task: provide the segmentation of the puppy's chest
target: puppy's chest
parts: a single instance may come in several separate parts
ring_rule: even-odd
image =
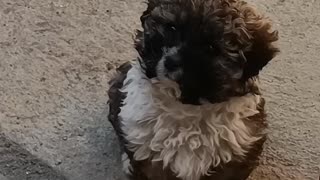
[[[254,95],[248,95],[231,99],[230,101],[217,104],[209,104],[198,106],[186,105],[182,104],[174,98],[179,93],[176,87],[159,82],[153,83],[145,78],[138,67],[133,67],[128,73],[122,91],[127,94],[119,115],[122,121],[122,129],[128,142],[128,149],[134,152],[134,156],[135,160],[139,160],[152,159],[152,161],[161,161],[165,167],[170,168],[179,178],[187,180],[197,180],[203,175],[207,174],[212,167],[215,167],[222,163],[227,163],[238,157],[245,156],[246,149],[260,138],[251,134],[249,129],[243,121],[245,119],[258,113],[257,106],[261,97]]]

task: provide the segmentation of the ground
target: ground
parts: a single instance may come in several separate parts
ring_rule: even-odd
[[[134,30],[140,28],[139,17],[145,5],[141,0],[0,0],[0,7],[0,180],[58,180],[62,179],[75,180],[120,180],[119,152],[116,138],[107,119],[107,96],[108,82],[116,66],[137,56],[132,46]],[[320,1],[316,0],[250,0],[273,20],[276,29],[280,30],[280,43],[281,53],[263,72],[260,79],[263,92],[267,100],[267,107],[270,124],[270,135],[259,167],[252,176],[252,180],[318,180],[320,163],[320,73],[319,69],[320,31]]]

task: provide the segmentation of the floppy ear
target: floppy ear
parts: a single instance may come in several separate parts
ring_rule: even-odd
[[[143,57],[145,56],[145,52],[143,51],[147,51],[145,49],[144,39],[145,39],[144,33],[145,31],[149,31],[148,26],[146,23],[147,20],[150,16],[150,14],[156,5],[155,2],[155,0],[149,0],[145,3],[147,4],[147,8],[143,13],[140,18],[141,23],[143,30],[136,30],[135,38],[134,43],[136,51],[137,50],[141,57]]]
[[[250,78],[258,75],[260,70],[270,61],[272,60],[279,51],[278,48],[274,47],[272,44],[273,42],[278,40],[278,32],[276,31],[272,32],[268,32],[268,29],[262,28],[264,29],[258,29],[253,35],[254,41],[250,50],[249,52],[243,53],[247,60],[245,65],[243,75],[243,79],[246,80]]]
[[[149,32],[151,26],[150,15],[151,13],[154,9],[159,3],[158,0],[149,0],[145,3],[147,4],[147,8],[143,13],[140,18],[141,23],[143,30],[144,31],[138,30],[136,30],[135,45],[136,48],[140,55],[142,55],[144,47],[144,42],[143,42],[145,37],[144,36],[144,32]]]
[[[153,60],[156,58],[154,57],[156,53],[155,53],[153,48],[153,44],[148,44],[151,43],[150,39],[152,38],[153,30],[152,26],[153,20],[151,16],[152,11],[158,6],[159,6],[159,0],[147,0],[146,5],[147,3],[147,8],[140,17],[141,23],[143,30],[136,30],[136,34],[134,42],[135,48],[138,52],[141,58],[137,58],[141,66],[144,70],[148,78],[154,77],[156,76],[155,71],[156,73],[155,67],[157,62]]]
[[[158,0],[149,0],[145,3],[147,4],[147,8],[143,13],[140,18],[142,25],[143,27],[144,25],[146,20],[149,16],[153,9],[159,4]]]
[[[247,61],[246,62],[244,68],[243,76],[243,80],[246,80],[259,74],[259,71],[271,61],[280,50],[272,44],[278,40],[278,31],[271,30],[271,24],[269,20],[263,16],[258,14],[252,7],[249,11],[244,12],[245,17],[246,28],[251,35],[251,39],[252,43],[250,49],[244,52],[244,55]]]

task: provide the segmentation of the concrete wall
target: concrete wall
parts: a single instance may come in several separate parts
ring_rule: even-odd
[[[139,17],[144,6],[141,0],[0,0],[0,123],[1,127],[0,146],[0,174],[12,180],[32,179],[107,180],[120,180],[119,156],[116,138],[107,120],[107,82],[116,66],[137,56],[132,47],[132,37],[134,30],[139,27]],[[257,180],[317,179],[319,174],[320,152],[320,112],[320,73],[319,68],[320,34],[320,1],[314,0],[305,1],[293,0],[251,0],[274,21],[275,27],[280,30],[280,45],[282,52],[265,70],[261,77],[262,89],[268,101],[267,107],[270,121],[270,140],[267,144],[261,166],[252,177]]]

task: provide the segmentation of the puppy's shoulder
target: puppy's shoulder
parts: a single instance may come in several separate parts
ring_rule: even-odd
[[[116,73],[114,74],[109,82],[110,88],[108,92],[111,90],[115,89],[114,88],[118,89],[122,87],[123,86],[123,82],[125,79],[127,75],[127,73],[132,67],[132,66],[131,62],[127,61],[129,62],[126,62],[121,65],[116,69]]]
[[[123,86],[123,83],[126,78],[127,74],[127,73],[132,67],[131,63],[130,62],[126,62],[120,66],[116,69],[116,72],[112,78],[109,82],[109,87],[108,94],[109,98],[108,102],[109,110],[108,118],[111,123],[113,126],[118,136],[122,137],[122,131],[120,125],[119,118],[118,116],[121,110],[122,102],[125,98],[126,94],[120,91]],[[121,137],[120,140],[122,139]]]

